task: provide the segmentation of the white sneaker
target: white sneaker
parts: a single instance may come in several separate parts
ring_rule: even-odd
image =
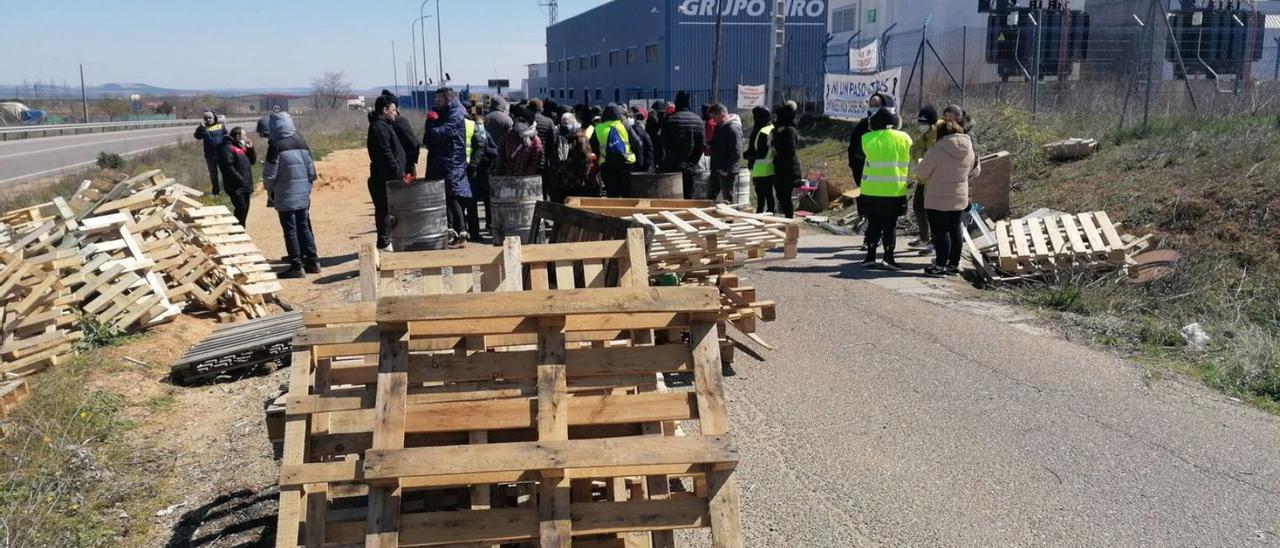
[[[377,251],[384,252],[393,252],[393,248],[391,243],[389,243],[385,246],[377,249],[379,250]]]

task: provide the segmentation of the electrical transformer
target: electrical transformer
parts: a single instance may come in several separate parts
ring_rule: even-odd
[[[1239,0],[1181,0],[1179,8],[1171,12],[1169,20],[1175,40],[1169,41],[1166,50],[1166,59],[1174,64],[1175,74],[1180,78],[1200,76],[1212,78],[1226,75],[1241,76],[1245,71],[1245,64],[1262,60],[1265,16]]]
[[[978,0],[978,12],[988,14],[986,49],[986,61],[997,65],[998,73],[1003,82],[1011,78],[1054,77],[1065,80],[1072,72],[1074,63],[1087,58],[1089,25],[1089,16],[1084,10],[1071,10],[1064,0],[1028,0],[1024,7],[1016,0]],[[1036,70],[1037,46],[1039,50],[1039,71]]]

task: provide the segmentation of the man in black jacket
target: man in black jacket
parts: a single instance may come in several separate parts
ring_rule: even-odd
[[[370,161],[370,177],[367,184],[370,195],[374,205],[374,213],[377,236],[377,247],[381,250],[390,251],[390,245],[386,183],[390,181],[403,181],[408,172],[405,152],[396,133],[394,123],[398,115],[398,109],[394,101],[386,95],[381,95],[376,100],[374,114],[370,123],[366,143]]]
[[[689,199],[693,198],[693,183],[705,146],[704,124],[700,117],[690,110],[690,95],[685,90],[677,93],[675,101],[676,112],[666,119],[662,129],[662,139],[664,147],[664,163],[662,171],[668,173],[681,172],[683,176],[684,198]]]
[[[716,121],[717,129],[713,136],[711,146],[711,176],[707,199],[715,200],[718,194],[728,203],[735,203],[734,194],[736,182],[739,175],[739,161],[742,155],[742,141],[743,131],[739,116],[728,112],[724,104],[716,103],[709,108],[709,115]]]
[[[416,167],[421,155],[422,142],[417,137],[411,123],[408,118],[398,115],[398,99],[391,91],[384,89],[382,95],[388,97],[391,102],[397,105],[397,115],[393,123],[397,138],[405,154],[405,168],[407,173],[417,175]]]
[[[849,165],[852,171],[856,186],[860,187],[865,166],[865,156],[863,152],[861,142],[863,136],[871,131],[870,126],[871,117],[884,106],[884,95],[880,93],[875,93],[868,100],[869,109],[866,115],[853,129],[847,152]]]

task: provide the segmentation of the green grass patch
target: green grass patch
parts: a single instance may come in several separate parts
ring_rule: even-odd
[[[0,544],[7,546],[115,546],[132,544],[129,539],[143,538],[150,517],[161,503],[159,479],[145,465],[147,458],[124,438],[135,425],[123,416],[128,403],[120,395],[88,387],[84,380],[91,370],[120,366],[91,353],[57,366],[32,379],[31,397],[5,420],[5,436],[0,442]]]

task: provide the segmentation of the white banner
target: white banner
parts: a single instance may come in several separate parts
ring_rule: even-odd
[[[879,40],[878,38],[870,44],[861,48],[850,48],[849,53],[849,62],[850,72],[862,74],[874,73],[878,70],[879,52]]]
[[[647,111],[651,105],[655,100],[645,99],[631,99],[628,103],[631,108],[643,109]]]
[[[825,74],[824,90],[824,111],[826,116],[833,118],[858,119],[866,116],[868,99],[875,93],[882,93],[893,96],[896,102],[901,78],[901,67],[870,75]]]
[[[746,110],[754,108],[758,106],[766,106],[766,85],[760,85],[750,86],[746,85],[738,85],[737,106],[737,110]]]

